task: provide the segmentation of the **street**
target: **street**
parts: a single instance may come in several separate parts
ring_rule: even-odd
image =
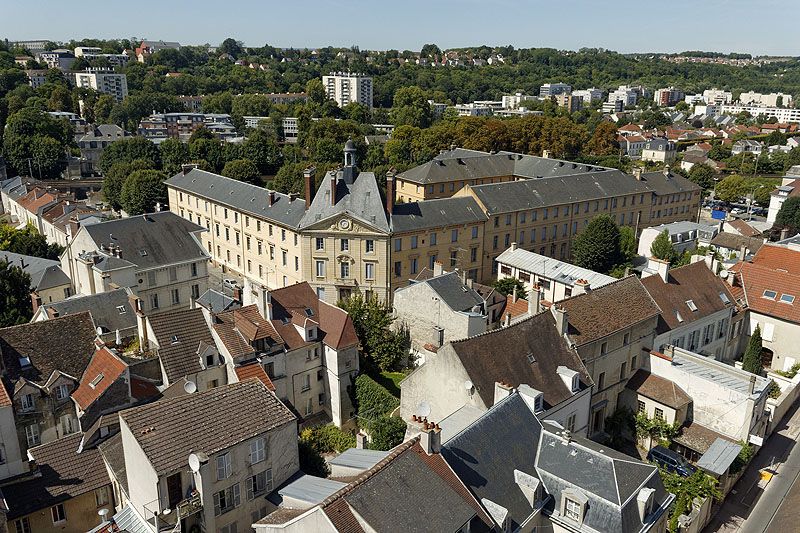
[[[717,514],[703,531],[708,532],[725,532],[760,533],[767,531],[796,531],[800,512],[800,483],[796,483],[800,475],[800,446],[796,446],[800,428],[800,411],[796,404],[789,412],[765,445],[753,460],[745,473],[728,496]],[[763,489],[758,486],[762,468],[771,468],[775,475]]]

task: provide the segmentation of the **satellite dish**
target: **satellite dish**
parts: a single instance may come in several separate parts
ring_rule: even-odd
[[[427,401],[423,401],[418,404],[417,410],[418,416],[426,417],[430,415],[431,411],[431,409],[430,405]]]
[[[723,279],[727,279],[729,275],[729,271],[727,270],[722,270],[719,275]]]
[[[105,520],[105,518],[109,513],[109,509],[105,508],[101,509],[96,513]]]
[[[198,473],[200,468],[201,464],[200,458],[195,453],[191,453],[188,458],[188,462],[189,466],[193,473]]]
[[[162,516],[166,516],[170,514],[173,511],[169,508],[167,508],[161,511]]]
[[[191,394],[197,391],[197,386],[193,381],[189,380],[187,380],[183,387],[185,392],[188,394]]]
[[[98,336],[101,336],[103,334],[103,330],[102,327],[98,326],[96,329],[96,332]]]
[[[473,385],[472,381],[468,380],[467,379],[464,383],[464,387],[467,391],[471,391],[474,385]]]

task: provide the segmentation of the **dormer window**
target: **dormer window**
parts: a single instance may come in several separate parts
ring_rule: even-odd
[[[543,401],[543,395],[539,394],[534,400],[534,410],[537,414],[538,413],[544,410]]]
[[[581,520],[582,512],[581,507],[579,503],[569,498],[566,498],[565,501],[564,516],[569,519],[578,522]]]
[[[311,317],[314,316],[314,313],[312,309],[308,308],[306,308],[305,311],[305,313],[307,317]]]
[[[561,514],[568,520],[578,525],[582,525],[584,518],[588,499],[584,494],[577,490],[573,489],[567,489],[562,492],[561,503]]]
[[[579,379],[579,375],[576,373],[572,378],[571,392],[577,392],[579,389],[580,383]]]
[[[687,306],[692,312],[696,312],[698,309],[695,303],[690,299],[685,302]]]
[[[170,340],[171,344],[175,344],[179,342],[178,337],[177,335],[172,335],[170,338]]]

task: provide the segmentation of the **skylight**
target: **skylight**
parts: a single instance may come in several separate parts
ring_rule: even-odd
[[[144,257],[148,255],[147,251],[143,249],[139,251],[140,255],[140,256]]]
[[[679,323],[682,323],[684,320],[682,316],[679,311],[675,310],[676,317]]]
[[[690,299],[685,302],[688,307],[692,312],[696,312],[698,309],[694,302]]]
[[[176,335],[172,335],[171,338],[171,343],[174,344],[178,342],[178,336]]]
[[[90,387],[95,389],[97,385],[102,381],[104,377],[104,373],[99,373],[90,383]]]
[[[777,296],[777,292],[772,290],[765,290],[763,293],[763,297],[769,299],[774,300]]]
[[[534,356],[532,353],[528,353],[527,356],[528,361],[532,364],[536,361]]]
[[[782,294],[780,298],[780,302],[791,304],[793,304],[795,297],[792,295],[786,294]]]
[[[720,298],[724,304],[729,304],[731,303],[729,298],[728,297],[724,292],[720,292],[719,295]]]
[[[306,316],[310,317],[314,316],[314,313],[312,309],[308,308],[306,308],[305,311]]]

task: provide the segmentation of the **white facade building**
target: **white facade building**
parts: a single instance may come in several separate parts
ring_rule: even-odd
[[[800,122],[800,109],[791,108],[766,107],[754,105],[743,105],[739,104],[731,105],[721,105],[721,114],[736,115],[744,111],[755,117],[762,115],[768,118],[776,118],[778,122],[792,122],[796,123]]]
[[[623,107],[634,105],[637,103],[639,96],[639,92],[634,88],[623,85],[622,84],[619,88],[609,93],[607,101],[608,103],[623,102]]]
[[[731,92],[722,90],[716,88],[712,88],[704,91],[702,95],[704,101],[709,104],[731,104],[733,96]]]
[[[590,89],[585,89],[573,91],[572,94],[573,97],[581,98],[584,104],[589,104],[593,102],[602,100],[603,91],[599,89],[593,88],[588,88]]]
[[[572,88],[569,84],[561,83],[546,83],[541,86],[539,94],[540,97],[548,97],[571,92]]]
[[[74,74],[75,83],[77,87],[94,89],[99,92],[111,95],[118,101],[124,99],[128,94],[127,78],[125,74],[107,73],[99,73],[79,72]]]
[[[764,94],[750,91],[741,93],[739,97],[739,103],[743,105],[754,105],[768,107],[778,107],[780,106],[791,107],[793,102],[793,98],[791,94],[777,93]]]
[[[373,106],[373,81],[371,77],[357,73],[353,73],[335,72],[321,78],[328,98],[334,100],[341,108],[350,103],[359,103],[371,109]]]

